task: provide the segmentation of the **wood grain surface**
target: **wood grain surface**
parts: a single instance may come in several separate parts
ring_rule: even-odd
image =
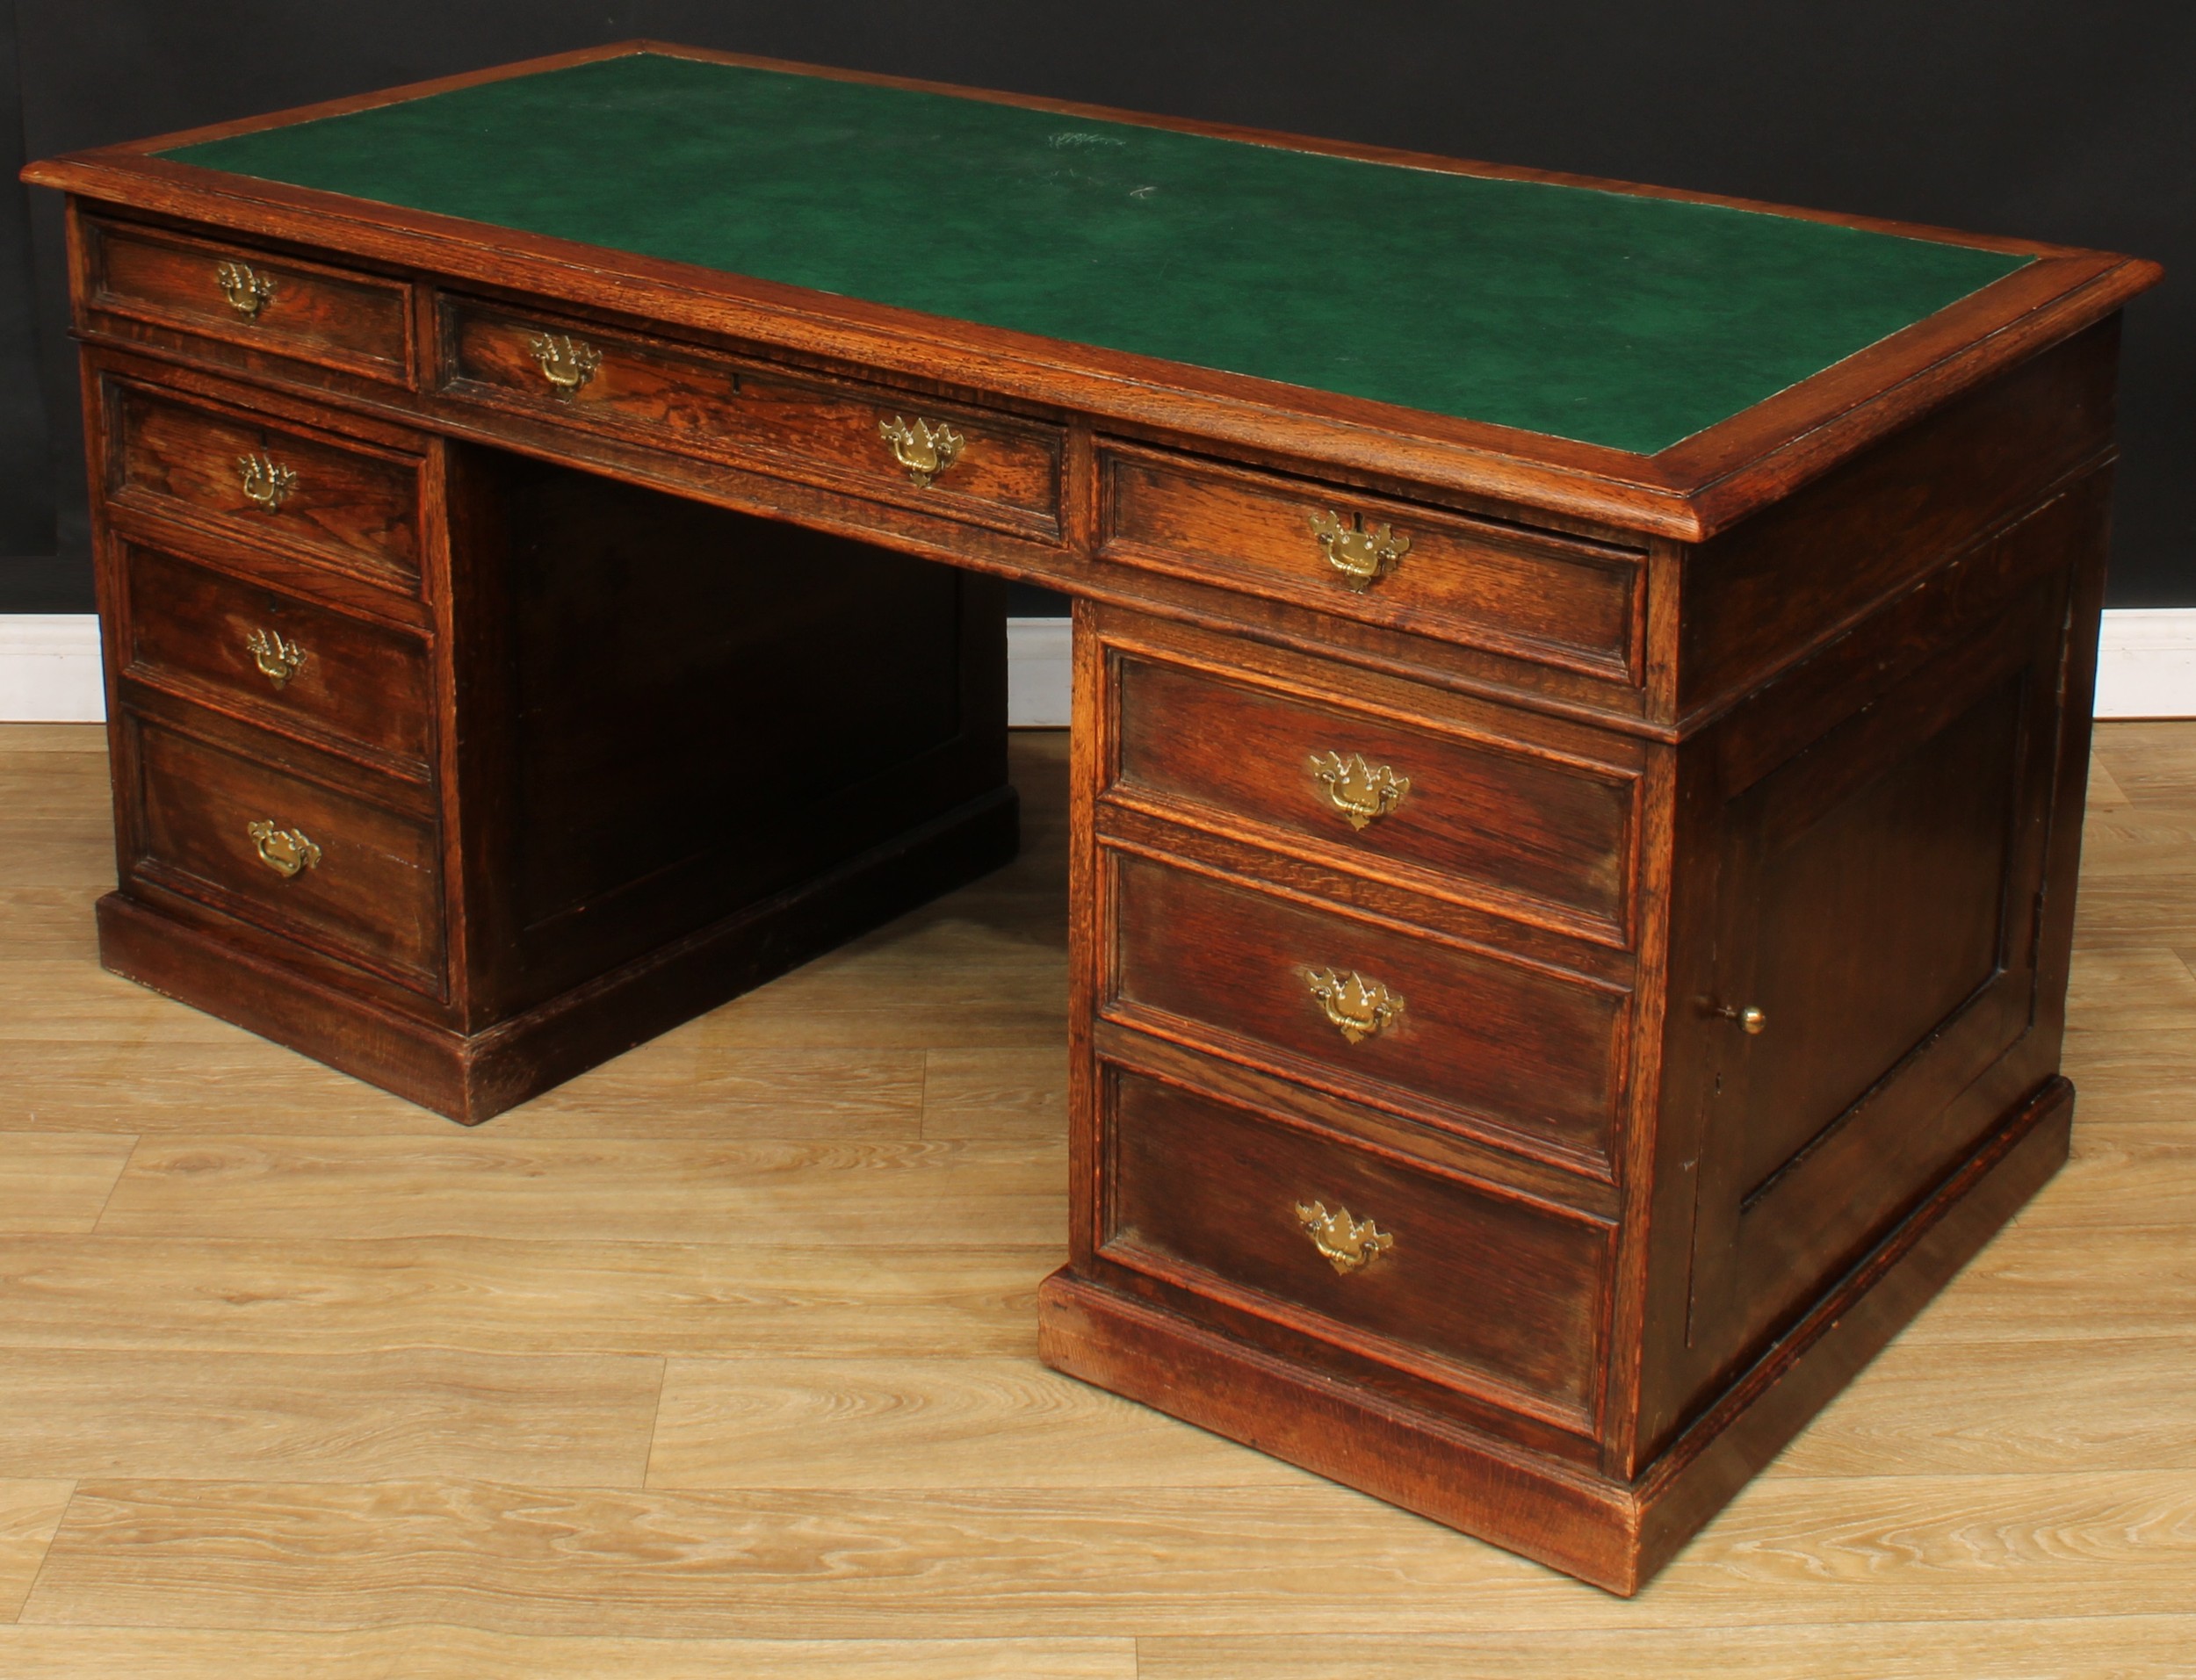
[[[2196,1671],[2196,725],[2107,725],[2098,732],[2070,1010],[2067,1069],[2079,1087],[2073,1162],[1865,1374],[1639,1597],[1628,1603],[1046,1371],[1034,1359],[1033,1292],[1062,1252],[1064,741],[1016,739],[1030,847],[1011,868],[471,1132],[98,971],[88,907],[112,879],[102,735],[88,727],[0,730],[0,1673],[430,1680],[465,1676],[1029,1680],[1289,1680],[1343,1668],[1401,1680],[1436,1676],[2185,1676]]]

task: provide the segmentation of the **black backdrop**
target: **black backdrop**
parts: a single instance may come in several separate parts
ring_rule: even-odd
[[[0,43],[0,129],[33,157],[635,35],[2131,252],[2163,260],[2174,273],[2128,311],[2113,605],[2196,604],[2196,8],[2184,0],[16,0]],[[56,195],[0,191],[0,611],[83,610],[90,604],[76,389],[65,326]]]

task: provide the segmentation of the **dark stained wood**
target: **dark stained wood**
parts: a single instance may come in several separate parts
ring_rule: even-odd
[[[734,461],[1044,537],[1058,535],[1061,442],[1058,429],[977,412],[918,393],[797,376],[788,369],[602,329],[590,324],[445,297],[441,300],[436,351],[439,389],[459,397],[493,401],[567,423],[606,429],[644,439],[654,448],[682,449]],[[890,420],[949,423],[964,440],[959,458],[927,486],[917,486],[893,458],[879,427]],[[584,385],[562,397],[545,377],[531,345],[545,336],[570,337],[575,332],[602,359]]]
[[[83,304],[86,325],[97,328],[112,318],[150,322],[379,379],[408,382],[412,370],[410,289],[403,284],[336,269],[242,244],[223,243],[131,224],[88,218],[82,231]],[[220,268],[238,262],[273,289],[256,311],[247,315],[230,304],[216,277]]]
[[[278,732],[298,734],[317,745],[352,743],[378,753],[391,770],[424,779],[435,743],[427,646],[422,638],[336,609],[300,594],[227,572],[202,558],[126,542],[120,545],[126,594],[120,606],[130,653],[125,677],[227,710]],[[255,638],[279,640],[274,668],[292,673],[278,684],[263,668]]]
[[[1152,567],[1305,605],[1331,614],[1622,680],[1638,681],[1642,569],[1636,555],[1543,534],[1468,523],[1428,508],[1391,504],[1315,484],[1253,476],[1114,449],[1102,456],[1102,560]],[[1409,547],[1388,573],[1362,589],[1352,587],[1331,564],[1310,522],[1323,514],[1369,529],[1384,525],[1408,539]]]
[[[1105,1016],[1281,1071],[1293,1079],[1604,1173],[1621,1087],[1627,994],[1283,899],[1148,858],[1110,854],[1103,903],[1114,908],[1113,979],[1101,1006]],[[1352,1044],[1331,1020],[1307,981],[1307,971],[1358,973],[1403,998],[1405,1006],[1384,1030]]]

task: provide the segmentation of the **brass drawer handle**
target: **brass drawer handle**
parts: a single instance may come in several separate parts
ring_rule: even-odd
[[[1717,1016],[1736,1022],[1747,1035],[1759,1035],[1766,1029],[1766,1019],[1765,1012],[1758,1006],[1752,1006],[1738,1008],[1727,1005],[1716,1006],[1715,1013]]]
[[[1308,766],[1313,777],[1324,786],[1330,804],[1345,816],[1354,829],[1361,830],[1393,810],[1412,788],[1410,777],[1397,775],[1390,766],[1370,766],[1361,754],[1352,753],[1347,760],[1333,751],[1311,756]]]
[[[316,868],[322,857],[321,848],[300,831],[278,829],[271,819],[249,823],[246,833],[255,841],[259,859],[285,880],[294,877],[303,871]]]
[[[280,690],[295,676],[307,657],[301,645],[286,641],[278,632],[256,627],[246,638],[245,646],[261,674],[266,676],[276,689]]]
[[[540,335],[529,337],[529,347],[557,399],[568,401],[591,379],[602,361],[600,353],[590,345],[565,335]]]
[[[1378,1229],[1373,1220],[1356,1221],[1342,1205],[1330,1212],[1320,1201],[1297,1204],[1294,1210],[1300,1225],[1338,1274],[1347,1275],[1359,1270],[1395,1245],[1393,1237]]]
[[[1362,593],[1391,571],[1411,549],[1411,539],[1384,523],[1367,528],[1361,515],[1345,517],[1331,511],[1319,511],[1309,516],[1309,523],[1327,560],[1347,588]]]
[[[213,270],[218,285],[228,304],[247,320],[256,322],[263,308],[275,296],[276,284],[272,278],[256,274],[249,265],[232,260],[220,262]]]
[[[890,421],[879,422],[879,432],[889,445],[894,458],[917,487],[927,487],[953,465],[964,449],[964,438],[944,422],[932,422],[919,416],[911,429],[899,415]]]
[[[276,513],[298,484],[296,472],[274,461],[272,458],[261,452],[237,457],[242,492],[246,498],[270,514]]]
[[[1327,1019],[1349,1043],[1356,1044],[1385,1030],[1404,1010],[1404,999],[1378,981],[1369,981],[1354,970],[1345,978],[1334,970],[1305,968],[1300,971],[1312,995],[1318,1000]]]

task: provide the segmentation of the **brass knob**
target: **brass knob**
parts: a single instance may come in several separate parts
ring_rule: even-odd
[[[565,335],[530,335],[529,347],[557,399],[568,401],[591,379],[601,363],[601,354],[589,344]]]
[[[300,645],[287,641],[278,632],[255,627],[245,640],[246,650],[251,654],[257,668],[278,691],[295,675],[306,660],[307,654]]]
[[[244,318],[256,322],[262,309],[275,296],[276,285],[272,279],[257,274],[248,265],[230,259],[218,263],[213,275],[227,302]]]
[[[1363,1268],[1379,1255],[1395,1247],[1393,1237],[1378,1229],[1373,1220],[1356,1221],[1342,1205],[1330,1212],[1321,1201],[1295,1204],[1295,1216],[1317,1249],[1339,1274],[1347,1275]]]
[[[1352,1045],[1383,1032],[1404,1009],[1404,999],[1378,981],[1369,981],[1354,970],[1345,978],[1335,970],[1306,969],[1299,970],[1312,995],[1318,1000],[1328,1020]]]
[[[1346,760],[1333,751],[1310,757],[1309,768],[1313,778],[1324,785],[1328,802],[1345,816],[1354,828],[1361,831],[1394,809],[1412,786],[1410,777],[1398,776],[1389,766],[1370,767],[1361,754],[1353,753]]]
[[[1739,1009],[1724,1004],[1717,1006],[1715,1012],[1718,1017],[1734,1021],[1749,1035],[1759,1035],[1765,1030],[1766,1023],[1766,1013],[1758,1006],[1750,1006]]]
[[[271,820],[257,820],[248,825],[247,833],[255,842],[259,859],[279,876],[288,879],[316,867],[323,856],[320,847],[299,830],[280,829]]]
[[[920,417],[910,426],[897,415],[892,420],[879,422],[879,431],[899,465],[906,469],[916,487],[927,487],[957,460],[964,443],[964,438],[943,422],[934,422]]]
[[[1309,515],[1309,523],[1327,560],[1346,588],[1362,593],[1391,570],[1411,548],[1411,539],[1384,523],[1367,527],[1362,516],[1343,516],[1329,510]]]
[[[297,487],[298,477],[294,471],[276,462],[270,455],[255,452],[237,458],[242,491],[246,498],[270,514],[278,511],[284,501]]]

